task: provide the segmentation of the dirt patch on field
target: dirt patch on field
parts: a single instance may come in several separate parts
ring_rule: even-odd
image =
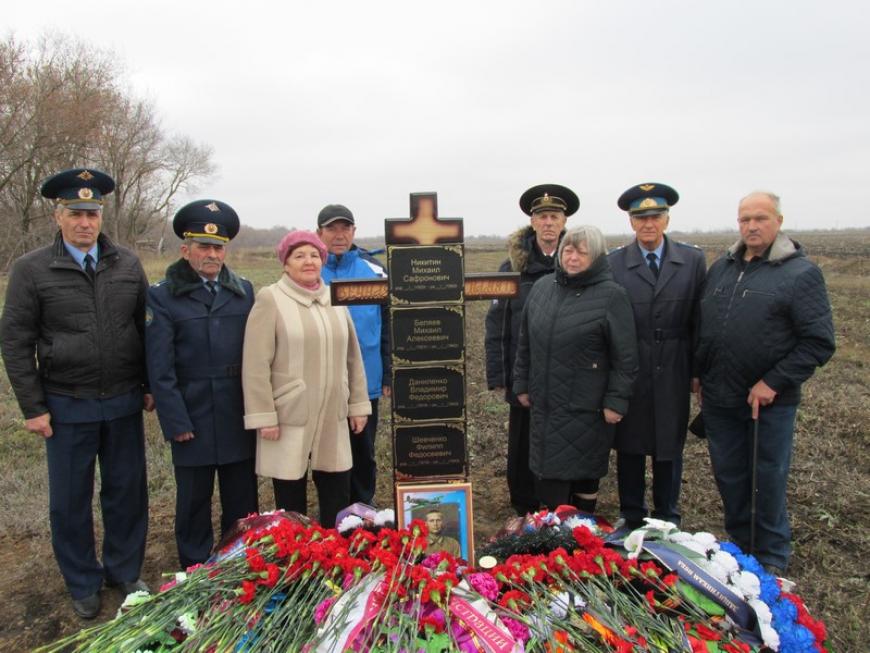
[[[841,653],[866,650],[870,633],[864,617],[870,608],[870,576],[866,562],[870,557],[870,460],[868,362],[870,358],[870,282],[866,275],[867,248],[858,256],[839,254],[840,240],[824,240],[829,257],[823,261],[833,304],[840,351],[807,385],[797,424],[794,463],[788,487],[796,550],[790,573],[811,610],[826,621],[834,648]],[[7,400],[0,404],[0,497],[0,651],[25,651],[87,625],[75,617],[52,556],[48,532],[43,447],[34,437],[21,432],[14,403]],[[505,481],[507,408],[502,398],[486,390],[483,368],[483,319],[486,302],[469,305],[466,318],[467,348],[468,435],[476,535],[478,547],[511,516]],[[167,451],[152,417],[147,422],[151,512],[149,538],[143,577],[154,589],[163,581],[161,574],[178,568],[173,534],[174,486]],[[682,507],[685,529],[723,534],[720,501],[712,478],[705,443],[689,435],[686,449]],[[392,480],[388,406],[384,401],[377,444],[380,475],[376,500],[381,506],[392,505]],[[610,475],[603,481],[598,513],[615,520],[618,511],[613,464]],[[470,252],[466,263],[469,271],[494,270],[503,256],[501,252]],[[105,589],[99,622],[112,618],[122,598],[116,590]],[[271,490],[266,482],[261,483],[261,508],[272,508]],[[242,271],[252,278],[265,279],[275,271],[253,268]],[[4,377],[0,382],[0,392],[9,396]]]

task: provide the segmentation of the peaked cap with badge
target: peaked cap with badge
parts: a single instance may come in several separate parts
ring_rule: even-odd
[[[620,209],[627,211],[631,217],[639,217],[663,213],[679,201],[679,195],[676,190],[667,185],[659,183],[645,183],[629,188],[620,196],[617,203]]]
[[[104,202],[103,197],[111,193],[115,188],[115,181],[107,174],[95,169],[79,168],[74,168],[57,173],[46,179],[43,183],[40,190],[42,196],[49,199],[55,200],[58,204],[70,209],[79,210],[98,210],[102,208]]]
[[[229,205],[218,200],[204,199],[191,202],[179,209],[173,218],[173,230],[179,238],[207,244],[225,245],[236,236],[240,228],[240,222],[236,211]]]
[[[556,184],[540,184],[528,189],[520,196],[519,204],[522,211],[531,216],[537,213],[547,211],[562,211],[566,216],[570,216],[578,210],[580,202],[578,196],[569,188]]]

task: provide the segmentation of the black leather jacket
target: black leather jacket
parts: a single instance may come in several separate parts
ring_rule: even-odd
[[[15,262],[10,273],[5,305],[0,325],[0,345],[7,373],[25,418],[31,418],[48,412],[45,400],[46,393],[91,399],[114,397],[146,384],[144,357],[144,316],[148,281],[138,258],[130,251],[114,244],[102,233],[99,237],[99,258],[93,283],[67,251],[59,231],[53,244],[26,254]]]

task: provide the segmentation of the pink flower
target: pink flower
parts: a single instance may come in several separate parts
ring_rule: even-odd
[[[467,576],[467,579],[476,592],[489,601],[496,601],[498,594],[498,583],[492,576],[487,573],[475,573]]]
[[[524,644],[529,640],[530,636],[529,630],[524,624],[514,619],[505,616],[500,618],[505,626],[510,632],[514,640],[520,641]]]
[[[326,618],[332,606],[336,601],[337,597],[329,597],[319,603],[315,610],[314,619],[316,625],[320,626]]]

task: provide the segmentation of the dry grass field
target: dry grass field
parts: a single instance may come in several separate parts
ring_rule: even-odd
[[[807,233],[798,237],[825,272],[833,307],[838,346],[835,358],[806,385],[804,400],[798,416],[794,462],[788,490],[795,537],[795,555],[790,573],[809,607],[827,623],[834,649],[841,653],[867,651],[870,632],[865,618],[870,610],[870,567],[870,450],[867,424],[870,418],[870,231]],[[51,553],[47,515],[47,484],[42,440],[26,432],[4,374],[0,374],[0,643],[0,651],[23,651],[82,627],[73,613]],[[467,378],[470,467],[474,490],[475,527],[478,544],[494,533],[511,514],[504,483],[507,409],[501,398],[486,390],[483,368],[483,321],[487,302],[477,302],[467,308]],[[143,578],[154,587],[161,583],[161,573],[173,571],[177,565],[173,533],[174,484],[168,446],[164,442],[153,414],[146,417],[150,497],[150,531]],[[688,436],[683,493],[684,528],[723,534],[721,505],[713,482],[705,442]],[[233,253],[228,263],[259,286],[274,280],[280,271],[271,254]],[[383,401],[378,446],[380,476],[376,501],[382,506],[392,502],[389,408]],[[504,250],[467,250],[467,271],[495,271]],[[599,511],[605,518],[617,518],[614,465],[603,485]],[[703,246],[711,260],[734,238],[694,235],[683,238]],[[115,590],[104,590],[101,620],[111,619],[122,597]],[[149,260],[145,265],[151,280],[161,279],[167,260]],[[261,482],[261,507],[265,510],[274,506],[269,486]],[[1,296],[6,281],[0,281]]]

